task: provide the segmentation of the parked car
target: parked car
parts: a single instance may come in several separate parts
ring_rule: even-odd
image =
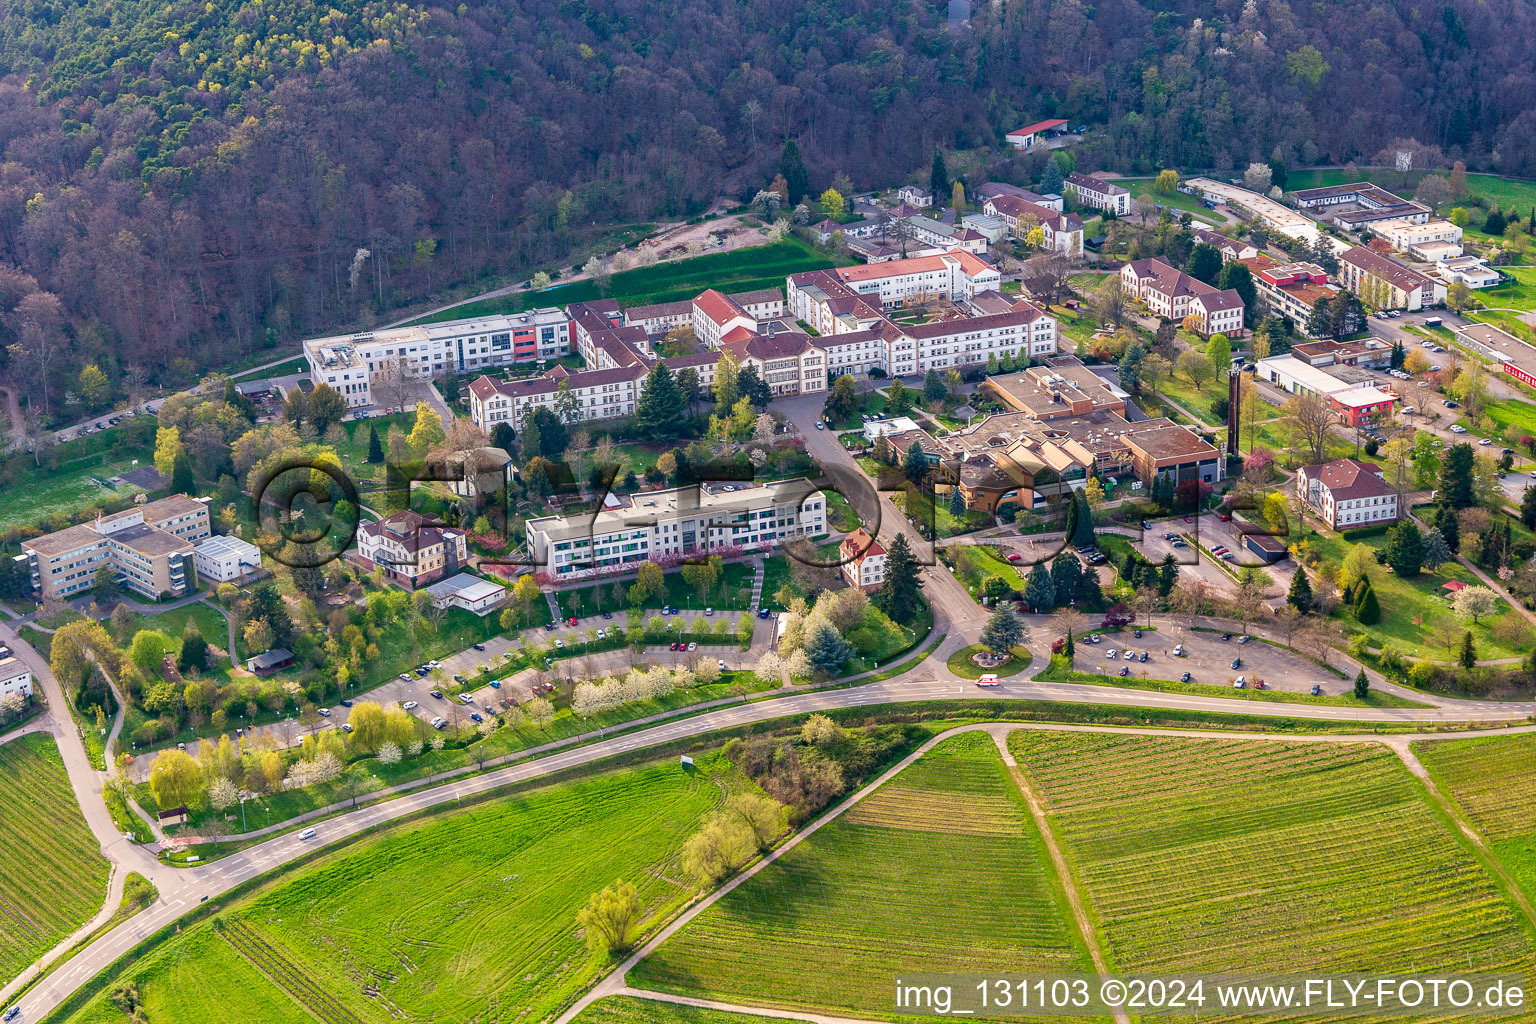
[[[433,718],[430,723],[430,724],[434,729],[441,730],[447,725],[446,720],[439,716]]]
[[[485,644],[481,643],[474,643],[472,646],[474,650],[478,651],[482,651],[486,650]]]
[[[815,429],[819,431],[824,430],[825,426],[823,422],[818,420],[815,424]]]
[[[562,638],[556,638],[555,642],[556,648],[565,648],[565,643]]]
[[[410,682],[413,676],[409,673],[400,673],[398,677],[400,680]]]
[[[353,701],[348,698],[343,698],[339,703],[344,707],[349,707],[349,708],[353,706]]]
[[[488,685],[493,689],[500,689],[501,685],[500,681],[496,680],[492,680]]]
[[[718,670],[722,672],[726,670],[725,662],[721,659],[717,659],[717,666]]]
[[[1129,661],[1136,660],[1137,652],[1127,649],[1123,653],[1124,660]]]
[[[713,616],[715,610],[711,607],[706,607],[703,613],[707,616]]]
[[[605,620],[612,620],[612,613],[606,611],[602,613],[602,618]]]
[[[317,713],[322,717],[329,718],[332,713],[331,709],[327,707],[318,709]]]
[[[568,619],[568,625],[574,627],[578,625],[578,621],[576,617],[573,616]]]
[[[406,711],[412,710],[419,706],[417,701],[412,700],[407,700],[402,706]]]
[[[693,652],[697,650],[697,642],[689,642],[686,648],[688,652]]]
[[[1130,671],[1128,666],[1122,666],[1118,674],[1119,676],[1124,677],[1129,675]]]
[[[473,704],[473,699],[469,694],[460,693],[457,698],[464,705],[468,706]]]
[[[347,722],[348,723],[343,723],[341,727],[343,731],[349,734],[353,732],[353,727],[351,723]]]
[[[1246,644],[1252,641],[1252,637],[1248,635],[1242,635],[1237,639],[1237,643],[1242,644]]]
[[[1237,689],[1245,689],[1247,684],[1244,677],[1240,676],[1233,681],[1233,687]]]
[[[440,690],[434,689],[429,692],[431,697],[438,699],[443,699],[443,695]]]
[[[1230,667],[1235,670],[1240,668],[1242,664],[1242,661],[1240,657],[1237,657],[1232,660]]]
[[[1149,656],[1148,652],[1144,651],[1139,654],[1139,662],[1145,663],[1149,660]]]
[[[758,618],[763,619],[767,619],[771,616],[771,612],[765,608],[760,608],[758,612]]]
[[[469,716],[470,720],[478,724],[484,721],[483,716],[477,712],[471,712]]]
[[[1011,553],[1006,556],[1006,560],[1011,563],[1015,563],[1022,560],[1022,556],[1015,552],[1016,553]]]
[[[1118,658],[1119,654],[1118,650],[1115,648],[1109,648],[1104,653],[1104,659],[1114,659]]]
[[[1310,694],[1314,696],[1322,695],[1322,690],[1320,684],[1313,684],[1309,691]]]
[[[1186,683],[1190,682],[1192,677],[1190,672],[1186,671],[1180,677],[1180,681]]]
[[[1183,646],[1180,644],[1173,649],[1172,654],[1177,657],[1183,657],[1185,653]]]

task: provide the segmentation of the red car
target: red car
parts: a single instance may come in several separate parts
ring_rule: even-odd
[[[568,624],[573,627],[577,626],[578,622],[577,617],[572,617],[568,620]]]
[[[1193,522],[1192,517],[1186,516],[1182,518],[1184,522],[1189,523]]]
[[[1022,556],[1017,553],[1011,553],[1006,556],[1008,562],[1015,563],[1022,560]]]
[[[1220,521],[1225,522],[1230,522],[1232,518],[1230,514],[1222,513],[1219,517]]]

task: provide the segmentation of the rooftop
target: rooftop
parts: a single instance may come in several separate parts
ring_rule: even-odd
[[[599,512],[565,516],[548,516],[527,520],[528,534],[540,533],[555,541],[575,539],[652,525],[659,520],[691,515],[717,513],[725,515],[770,507],[792,505],[797,507],[821,492],[809,479],[803,477],[760,484],[752,483],[721,484],[705,483],[656,491],[641,491]]]
[[[433,599],[438,600],[453,596],[472,602],[505,593],[505,587],[470,573],[461,572],[453,576],[427,587],[426,591]]]

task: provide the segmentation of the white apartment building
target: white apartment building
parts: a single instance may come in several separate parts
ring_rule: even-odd
[[[537,571],[558,582],[631,571],[644,562],[675,562],[740,550],[769,549],[793,538],[815,538],[826,534],[826,497],[806,478],[758,484],[706,484],[640,493],[624,498],[610,494],[604,508],[595,514],[541,517],[527,521],[527,551]]]
[[[939,298],[952,300],[969,299],[980,292],[1000,289],[1002,277],[998,271],[971,253],[960,249],[938,255],[893,260],[878,264],[837,268],[831,271],[856,294],[877,300],[882,308],[924,302]]]
[[[1355,246],[1340,255],[1338,276],[1343,286],[1379,308],[1417,310],[1444,301],[1446,294],[1446,285],[1393,257],[1377,253],[1363,246]]]
[[[451,371],[464,372],[536,360],[556,360],[572,351],[572,325],[565,311],[553,307],[506,314],[306,340],[303,347],[313,383],[327,384],[342,394],[352,409],[375,405],[371,386],[382,370],[399,368],[410,379],[429,379]]]
[[[1130,261],[1121,268],[1121,286],[1124,294],[1142,301],[1153,315],[1177,321],[1192,315],[1197,319],[1196,330],[1208,336],[1216,333],[1235,334],[1242,332],[1245,307],[1237,291],[1218,289],[1184,273],[1159,257]]]
[[[209,512],[206,504],[180,494],[171,496],[51,534],[20,542],[30,571],[32,586],[42,598],[68,599],[92,588],[97,569],[104,564],[111,567],[119,584],[153,600],[164,594],[181,596],[191,592],[196,583],[193,543],[211,535]]]
[[[194,550],[194,564],[200,577],[218,582],[231,582],[245,575],[257,572],[261,567],[261,552],[255,545],[233,536],[213,536],[199,543]]]
[[[1131,211],[1132,201],[1131,193],[1127,190],[1102,179],[1078,172],[1066,176],[1064,187],[1069,193],[1073,194],[1081,205],[1122,216],[1128,215]]]
[[[0,697],[14,693],[29,698],[33,693],[33,677],[29,668],[17,658],[8,654],[0,659]]]
[[[632,366],[572,372],[559,365],[542,376],[508,381],[482,375],[468,387],[470,419],[478,426],[490,432],[499,423],[507,423],[514,432],[520,432],[528,416],[543,406],[558,416],[556,402],[564,383],[575,399],[578,416],[573,422],[618,418],[635,412],[648,368],[642,362]]]
[[[1392,218],[1371,223],[1366,226],[1367,231],[1384,239],[1397,251],[1406,252],[1418,246],[1438,242],[1458,245],[1455,255],[1461,255],[1459,244],[1463,236],[1462,228],[1446,220],[1436,219],[1420,222],[1405,218]]]
[[[1057,252],[1070,257],[1083,255],[1084,249],[1083,222],[1074,214],[1067,214],[1016,196],[1004,194],[989,198],[982,209],[984,213],[1001,219],[1011,231],[1018,231],[1021,222],[1037,224],[1042,230],[1045,251]]]
[[[1398,493],[1382,478],[1380,467],[1356,459],[1341,459],[1330,463],[1301,467],[1296,478],[1296,494],[1334,529],[1351,529],[1380,523],[1396,521],[1399,517]]]
[[[861,527],[845,537],[840,546],[841,571],[851,586],[860,588],[867,594],[880,589],[884,582],[887,551],[877,540]]]
[[[1032,304],[1022,303],[1023,308],[970,318],[907,326],[901,335],[917,342],[915,372],[986,362],[992,357],[1027,355],[1036,358],[1056,354],[1058,341],[1056,320]]]

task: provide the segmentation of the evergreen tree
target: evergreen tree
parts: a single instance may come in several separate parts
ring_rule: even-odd
[[[1171,552],[1165,555],[1159,570],[1157,588],[1159,595],[1166,598],[1172,591],[1178,581],[1179,573],[1178,566]]]
[[[1413,521],[1405,519],[1392,529],[1388,537],[1386,547],[1386,559],[1396,575],[1405,580],[1418,575],[1422,567],[1423,538],[1419,528]]]
[[[1024,627],[1010,604],[1002,604],[995,610],[982,630],[980,640],[983,646],[998,654],[1009,654],[1015,646],[1023,642],[1025,635]]]
[[[677,387],[674,375],[664,363],[659,362],[648,374],[635,412],[635,430],[641,437],[657,440],[676,436],[683,422],[686,400]]]
[[[1454,508],[1442,501],[1436,504],[1436,509],[1433,519],[1433,526],[1441,535],[1452,555],[1459,551],[1459,521]]]
[[[1082,566],[1078,559],[1069,553],[1062,552],[1051,562],[1051,577],[1054,591],[1058,604],[1065,603],[1075,597],[1079,589]]]
[[[1462,668],[1470,669],[1476,666],[1477,656],[1473,637],[1470,631],[1464,632],[1458,661]]]
[[[367,457],[367,462],[371,464],[383,463],[384,459],[384,453],[376,425],[370,424],[369,429],[369,437]]]
[[[1362,701],[1367,698],[1369,691],[1369,681],[1363,668],[1361,668],[1353,683],[1353,693],[1355,698]]]
[[[928,464],[919,442],[913,439],[903,457],[903,471],[908,480],[915,482],[921,480],[926,474],[928,470]]]
[[[1069,629],[1066,635],[1062,649],[1062,653],[1069,663],[1075,655],[1075,641],[1071,630]]]
[[[528,448],[529,442],[525,436],[524,442],[525,452],[530,458],[536,453],[551,462],[557,462],[562,458],[569,444],[568,435],[565,426],[555,414],[547,407],[539,407],[529,418],[529,423],[537,427],[538,451],[533,451]]]
[[[772,398],[771,389],[760,377],[754,364],[748,364],[741,367],[737,379],[737,388],[741,396],[747,398],[758,410],[765,409]]]
[[[1305,568],[1299,565],[1293,577],[1287,598],[1289,604],[1304,613],[1311,610],[1314,599],[1312,589]]]
[[[963,496],[958,485],[950,487],[948,506],[951,515],[957,518],[963,515],[966,508]]]
[[[1218,249],[1208,243],[1200,242],[1193,247],[1183,269],[1186,274],[1191,277],[1210,285],[1214,285],[1222,269],[1222,258]]]
[[[785,179],[788,191],[788,206],[793,209],[811,191],[808,175],[796,142],[791,139],[786,142],[781,158],[779,170]]]
[[[1024,590],[1024,601],[1034,613],[1044,613],[1053,611],[1056,605],[1056,594],[1051,576],[1044,563],[1036,563],[1029,573]]]
[[[1080,491],[1072,490],[1068,507],[1065,531],[1068,543],[1073,547],[1082,547],[1095,543],[1093,515],[1085,495]]]
[[[1122,389],[1132,394],[1140,394],[1140,368],[1148,353],[1140,341],[1135,341],[1127,348],[1118,365],[1118,380]]]
[[[1042,193],[1049,195],[1059,195],[1062,191],[1064,184],[1064,177],[1059,163],[1052,155],[1046,161],[1043,171],[1041,181]]]
[[[1390,367],[1393,369],[1401,369],[1404,361],[1406,353],[1401,338],[1393,342],[1390,359]]]
[[[1368,578],[1357,589],[1357,600],[1355,606],[1355,616],[1358,622],[1364,625],[1374,625],[1380,621],[1380,610],[1378,600]]]
[[[1246,312],[1256,309],[1257,292],[1250,269],[1245,263],[1233,261],[1222,266],[1215,283],[1216,287],[1225,290],[1235,290],[1243,300]]]
[[[1423,538],[1421,561],[1421,567],[1434,571],[1440,565],[1451,560],[1452,555],[1446,542],[1439,529],[1433,527],[1424,533]]]
[[[180,451],[175,457],[169,492],[187,495],[192,495],[196,489],[196,485],[191,458],[186,451]]]
[[[511,455],[516,449],[513,431],[509,423],[503,421],[495,424],[491,431],[491,442],[492,446],[499,448]]]
[[[1466,508],[1474,504],[1473,475],[1475,454],[1471,444],[1463,442],[1451,446],[1446,452],[1443,460],[1437,501],[1456,509]]]
[[[945,196],[950,190],[950,185],[947,175],[947,171],[943,155],[939,149],[935,147],[931,166],[929,187],[933,195],[935,204],[942,204]]]
[[[878,602],[883,611],[898,623],[907,624],[913,620],[920,606],[920,593],[917,585],[919,569],[904,532],[898,531],[887,551],[884,581],[878,595]]]
[[[177,658],[177,669],[184,673],[194,669],[200,672],[207,668],[207,654],[209,646],[193,622],[189,619],[183,631],[181,650]]]
[[[925,376],[922,390],[925,402],[942,402],[947,395],[948,391],[943,379],[935,369],[930,369]]]
[[[1329,300],[1324,296],[1319,296],[1314,302],[1307,319],[1306,332],[1309,336],[1317,338],[1325,338],[1331,335],[1332,329],[1332,315]]]
[[[1483,230],[1488,234],[1494,236],[1502,236],[1506,227],[1506,222],[1502,213],[1495,209],[1486,216]]]
[[[813,626],[805,640],[804,651],[813,668],[830,675],[840,669],[854,653],[854,647],[828,622],[822,621]]]
[[[1536,487],[1529,487],[1523,493],[1520,509],[1520,518],[1523,524],[1530,528],[1536,528]]]
[[[1104,607],[1105,599],[1097,572],[1090,569],[1082,572],[1078,579],[1078,584],[1074,593],[1076,604],[1084,610],[1098,610]]]

